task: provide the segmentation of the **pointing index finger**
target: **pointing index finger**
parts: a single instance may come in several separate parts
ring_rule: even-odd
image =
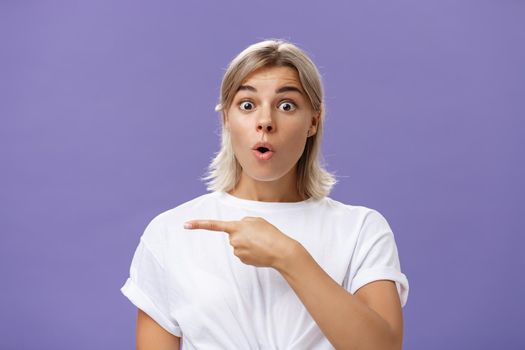
[[[210,220],[191,220],[184,223],[184,228],[189,229],[202,229],[216,231],[220,231],[228,233],[232,233],[234,229],[234,221]]]

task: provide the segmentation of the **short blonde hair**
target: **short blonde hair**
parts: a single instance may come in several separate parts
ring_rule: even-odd
[[[222,131],[221,148],[209,165],[207,175],[200,180],[211,180],[206,183],[208,191],[228,191],[234,188],[240,178],[242,168],[235,156],[233,149],[229,132],[224,125],[225,117],[224,113],[230,106],[238,88],[249,74],[259,68],[266,67],[278,67],[285,66],[293,68],[297,71],[303,88],[314,112],[320,113],[319,120],[317,124],[317,132],[312,136],[308,137],[304,151],[297,163],[297,188],[299,195],[305,198],[313,197],[318,199],[328,195],[337,181],[334,175],[325,170],[320,161],[321,154],[320,150],[323,133],[324,116],[323,91],[321,76],[316,66],[304,51],[291,42],[281,39],[269,39],[251,45],[238,54],[230,63],[224,75],[221,86],[219,102],[214,110],[222,113]]]

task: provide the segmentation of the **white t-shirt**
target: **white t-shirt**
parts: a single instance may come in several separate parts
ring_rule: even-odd
[[[181,337],[184,350],[199,349],[312,349],[317,350],[333,348],[298,297],[279,272],[272,268],[244,264],[234,253],[227,233],[199,229],[189,230],[183,228],[184,221],[199,219],[240,220],[246,216],[258,216],[264,218],[285,234],[300,242],[327,274],[353,295],[361,286],[376,280],[385,279],[395,281],[401,304],[405,306],[409,290],[408,280],[401,271],[398,253],[393,233],[386,220],[378,211],[362,206],[347,205],[328,197],[316,201],[312,198],[299,202],[262,202],[238,198],[225,192],[210,192],[162,213],[151,220],[141,237],[131,263],[130,276],[120,290],[133,304],[145,312],[170,333]]]

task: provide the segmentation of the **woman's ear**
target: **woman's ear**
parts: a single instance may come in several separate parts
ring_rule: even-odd
[[[312,124],[309,129],[308,136],[313,136],[317,132],[317,128],[318,126],[321,113],[322,112],[317,112],[312,118]]]

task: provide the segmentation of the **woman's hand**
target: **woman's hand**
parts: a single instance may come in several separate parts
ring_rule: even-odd
[[[239,221],[201,220],[191,220],[185,223],[185,228],[190,229],[200,229],[226,232],[229,236],[229,240],[234,249],[234,253],[243,263],[259,267],[270,267],[278,269],[284,264],[286,258],[292,254],[297,242],[297,241],[286,235],[269,222],[260,217],[245,217]]]

